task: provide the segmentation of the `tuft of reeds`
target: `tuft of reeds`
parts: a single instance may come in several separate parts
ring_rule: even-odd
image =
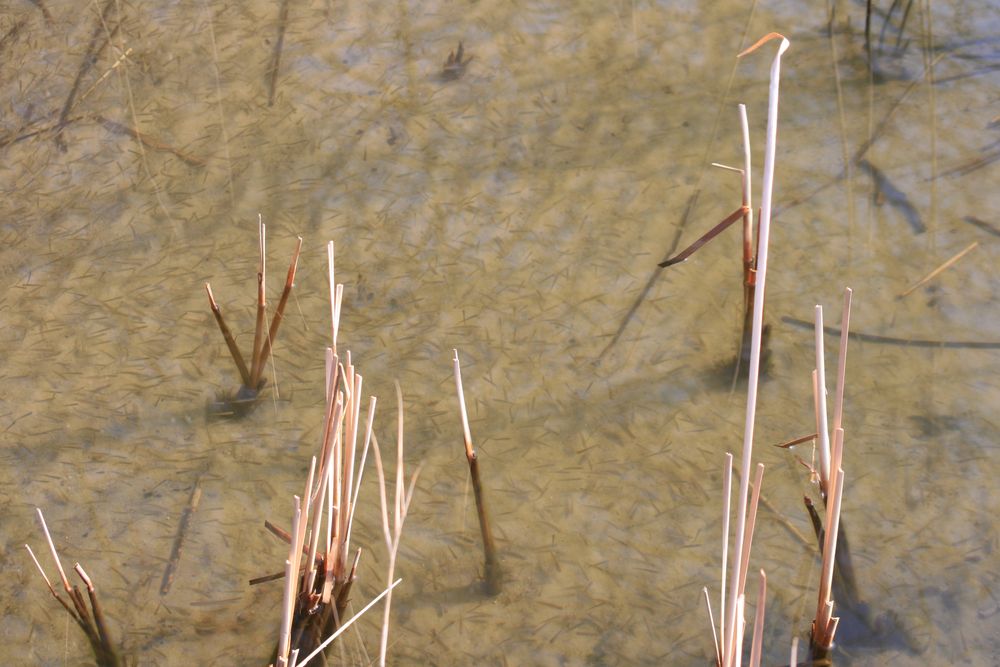
[[[265,521],[267,529],[289,544],[284,575],[284,594],[278,643],[272,663],[278,667],[302,665],[321,653],[346,626],[345,615],[362,550],[351,551],[351,533],[365,464],[370,447],[374,447],[381,494],[382,515],[390,557],[388,588],[376,600],[386,597],[386,620],[383,627],[382,646],[383,664],[387,643],[388,613],[392,589],[400,582],[392,579],[403,524],[418,474],[411,479],[408,490],[403,490],[402,396],[397,387],[399,405],[396,491],[393,528],[390,533],[382,459],[373,430],[376,397],[370,397],[366,420],[362,426],[361,416],[362,376],[355,367],[348,351],[342,363],[333,346],[326,349],[326,406],[318,458],[312,457],[303,496],[294,496],[291,530],[285,531]],[[335,346],[344,286],[335,284],[332,242],[328,247],[333,341]],[[279,577],[264,577],[250,583],[257,583]]]
[[[853,581],[852,567],[847,559],[846,538],[841,529],[841,511],[844,481],[843,458],[844,435],[843,420],[843,404],[845,384],[848,335],[852,290],[845,289],[832,425],[827,424],[823,312],[820,305],[815,306],[815,334],[816,368],[813,374],[814,400],[816,407],[816,420],[820,451],[819,485],[821,494],[825,502],[825,521],[821,522],[819,514],[811,503],[807,503],[813,525],[821,544],[822,562],[816,614],[811,627],[810,649],[814,660],[827,658],[832,648],[840,618],[833,615],[835,604],[832,594],[835,568],[841,570],[840,575]],[[832,445],[828,429],[831,425],[833,434]]]
[[[84,632],[90,644],[99,667],[120,667],[123,662],[111,639],[93,581],[78,562],[73,568],[86,587],[90,605],[89,609],[78,585],[71,585],[64,570],[41,509],[36,508],[38,518],[69,602],[59,594],[50,581],[30,546],[25,544],[27,550],[51,594],[62,606]]]
[[[498,595],[502,589],[502,573],[485,503],[483,486],[480,475],[479,459],[473,445],[464,396],[459,356],[456,348],[453,360],[454,374],[462,424],[465,452],[469,468],[482,538],[484,553],[484,591],[491,596]]]
[[[250,368],[249,369],[231,331],[224,319],[222,311],[214,297],[210,283],[204,283],[211,309],[239,373],[241,384],[235,394],[218,400],[210,406],[210,412],[216,416],[237,417],[246,416],[256,405],[261,391],[267,382],[263,374],[284,315],[284,311],[293,286],[302,240],[299,236],[287,273],[285,285],[269,326],[266,321],[267,303],[265,290],[266,278],[266,226],[259,218],[259,267],[257,275],[257,303],[255,329]]]

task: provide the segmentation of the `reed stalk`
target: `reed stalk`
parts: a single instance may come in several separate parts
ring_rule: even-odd
[[[245,416],[255,407],[261,390],[267,382],[263,374],[272,351],[274,342],[283,319],[286,306],[294,285],[294,280],[303,238],[298,237],[286,277],[285,285],[269,326],[266,321],[267,302],[266,297],[266,226],[259,217],[259,263],[257,275],[257,303],[254,338],[249,369],[242,354],[213,294],[210,283],[204,283],[210,307],[239,373],[241,384],[235,395],[223,398],[210,406],[210,412],[218,416]]]
[[[377,439],[373,435],[372,440],[376,455],[375,460],[379,483],[381,512],[383,521],[383,531],[389,558],[387,579],[390,584],[393,580],[402,530],[420,472],[419,466],[411,477],[408,487],[404,487],[405,482],[403,424],[403,401],[401,389],[397,381],[396,385],[397,403],[397,453],[395,487],[393,498],[392,524],[390,529],[390,524],[386,486],[386,478]],[[387,593],[380,643],[379,666],[385,667],[387,654],[389,625],[391,610],[392,586]]]
[[[464,446],[471,477],[484,551],[484,589],[487,594],[493,596],[498,595],[502,589],[502,572],[490,525],[486,506],[477,453],[473,445],[464,395],[459,356],[456,348],[453,360],[455,382],[463,431]]]
[[[752,528],[747,531],[750,477],[763,327],[763,312],[772,206],[775,155],[777,138],[777,117],[780,82],[780,68],[781,56],[789,46],[789,41],[777,33],[769,33],[738,56],[745,56],[772,39],[779,38],[781,42],[771,67],[761,210],[758,233],[750,359],[748,375],[747,403],[741,463],[740,484],[737,505],[735,543],[737,547],[731,567],[726,618],[727,633],[723,639],[723,667],[739,664],[740,648],[743,631],[742,613],[738,613],[744,599],[742,584],[744,576],[743,554],[749,555],[749,544],[745,541]]]

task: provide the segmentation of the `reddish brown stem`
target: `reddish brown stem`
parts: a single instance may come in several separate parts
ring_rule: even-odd
[[[746,207],[741,206],[684,250],[673,257],[669,258],[658,264],[659,267],[664,268],[684,261],[691,256],[691,255],[737,220],[742,219],[747,211]]]
[[[244,386],[250,387],[250,374],[243,357],[229,328],[225,322],[220,308],[215,300],[209,282],[205,286],[212,311],[232,357],[236,365],[241,376],[241,380]]]
[[[485,505],[484,494],[479,472],[478,458],[473,450],[472,456],[468,458],[474,494],[483,541],[485,560],[484,585],[486,592],[490,595],[496,595],[501,592],[502,584],[502,573],[488,517],[488,513]]]

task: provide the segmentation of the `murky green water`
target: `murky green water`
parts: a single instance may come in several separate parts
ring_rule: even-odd
[[[864,6],[840,2],[830,37],[827,9],[805,4],[677,3],[291,3],[272,107],[267,74],[278,33],[279,3],[112,5],[98,30],[100,8],[48,1],[49,23],[33,3],[16,3],[1,14],[0,309],[0,452],[3,664],[86,664],[87,645],[40,582],[21,544],[43,545],[33,510],[42,506],[67,563],[80,561],[96,579],[116,635],[142,664],[263,664],[276,638],[280,584],[247,587],[247,579],[280,570],[285,548],[261,527],[265,517],[285,524],[320,435],[323,348],[327,340],[325,241],[335,239],[346,302],[341,338],[382,403],[378,430],[391,440],[393,378],[406,393],[408,457],[425,466],[403,540],[391,639],[394,664],[708,664],[711,636],[700,597],[702,585],[717,590],[721,466],[726,450],[739,455],[745,398],[719,381],[718,369],[735,351],[741,299],[737,234],[731,231],[689,261],[660,274],[616,344],[594,364],[675,238],[685,206],[701,191],[681,238],[686,244],[738,205],[738,180],[707,165],[740,160],[736,103],[746,101],[760,159],[769,57],[755,56],[736,66],[734,54],[766,31],[780,30],[793,40],[785,62],[767,311],[772,325],[770,374],[761,391],[756,459],[768,465],[763,494],[804,535],[810,531],[800,500],[808,481],[792,455],[768,446],[812,429],[811,334],[781,320],[809,317],[818,302],[835,325],[843,285],[855,288],[854,329],[899,338],[997,341],[998,237],[966,217],[995,224],[996,3],[914,4],[902,33],[900,6],[882,35],[888,4],[872,19],[878,78],[864,67]],[[863,595],[877,613],[896,611],[901,632],[878,642],[845,639],[838,664],[995,664],[999,661],[996,485],[1000,357],[997,350],[923,349],[855,342],[848,362],[845,520]],[[268,223],[273,299],[297,234],[305,238],[296,294],[274,355],[279,396],[242,422],[205,421],[205,403],[237,381],[201,288],[209,279],[245,350],[251,344],[257,213]],[[770,510],[764,510],[754,542],[753,567],[768,571],[767,664],[780,664],[793,634],[805,635],[814,608],[818,563]],[[495,600],[469,592],[481,562],[451,378],[451,347],[461,349],[474,436],[479,444],[509,582]],[[385,558],[370,484],[356,539],[365,548],[358,600],[381,590]],[[180,516],[198,476],[204,492],[170,593],[158,590]],[[113,38],[82,75],[59,149],[51,128],[59,118],[92,38],[103,41]],[[895,295],[974,240],[980,245],[953,268],[903,300]],[[376,614],[344,643],[347,656],[377,652]],[[473,59],[459,80],[442,80],[441,65],[461,39]],[[852,158],[874,136],[861,164]]]

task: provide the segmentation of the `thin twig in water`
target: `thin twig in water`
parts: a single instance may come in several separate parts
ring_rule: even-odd
[[[897,296],[898,299],[904,298],[952,266],[978,246],[978,241],[975,241],[964,249],[947,260],[929,273],[909,288]]]
[[[152,149],[171,153],[189,165],[200,167],[206,164],[205,160],[185,152],[124,124],[109,119],[99,114],[95,114],[94,118],[106,128],[113,132],[131,137],[146,146]]]
[[[161,584],[160,591],[161,596],[168,593],[172,585],[185,539],[193,516],[199,504],[201,496],[201,475],[199,475],[195,482],[187,505],[182,514]]]
[[[105,30],[105,22],[111,9],[114,5],[114,0],[107,0],[102,10],[98,21],[93,31],[76,77],[60,113],[56,129],[56,135],[55,139],[57,147],[63,152],[68,149],[62,135],[62,130],[73,107],[77,93],[84,77],[96,61],[100,53],[111,40],[119,26],[115,26],[114,30],[106,33],[106,40],[98,44],[98,39]]]

